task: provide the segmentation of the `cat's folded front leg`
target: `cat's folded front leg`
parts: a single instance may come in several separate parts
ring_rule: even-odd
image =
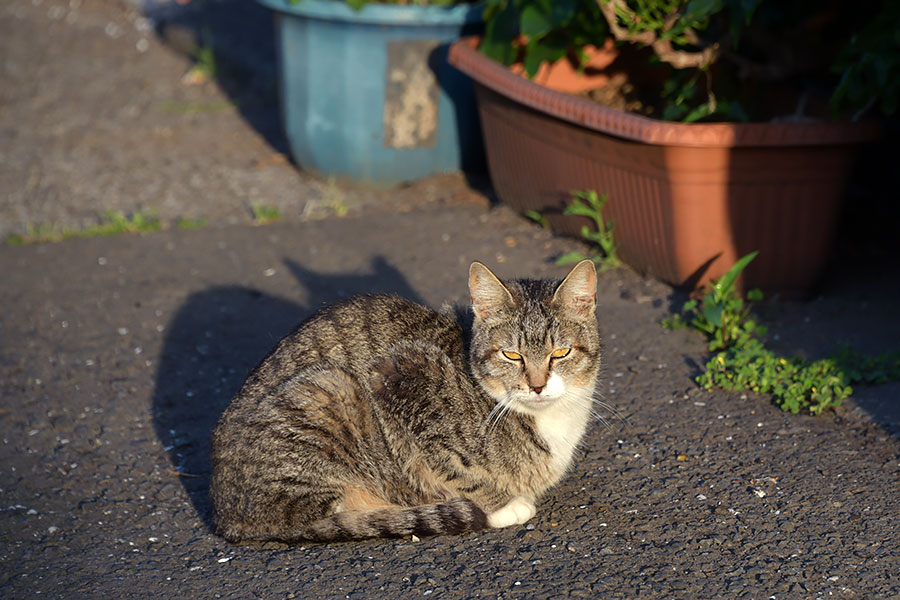
[[[521,496],[516,496],[509,501],[505,506],[489,514],[487,518],[489,526],[496,528],[501,528],[524,523],[531,519],[536,514],[536,507],[531,499]]]

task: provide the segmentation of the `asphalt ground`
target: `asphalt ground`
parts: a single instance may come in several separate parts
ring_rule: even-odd
[[[260,227],[242,226],[87,239],[1,249],[0,368],[2,403],[2,588],[5,597],[238,597],[520,597],[685,598],[746,597],[897,597],[899,440],[861,403],[821,417],[784,414],[765,398],[699,390],[691,381],[704,352],[702,339],[688,331],[668,332],[658,325],[675,297],[669,288],[623,269],[601,275],[598,315],[606,342],[606,366],[601,390],[623,417],[592,425],[571,475],[542,502],[529,525],[454,537],[289,547],[276,544],[233,546],[211,533],[208,526],[208,442],[213,424],[252,366],[301,319],[317,306],[357,292],[392,291],[431,305],[465,301],[466,266],[473,258],[487,261],[503,276],[562,276],[567,268],[554,266],[551,258],[575,246],[504,210],[464,207]],[[822,321],[832,301],[823,297],[814,311],[809,304],[775,305],[773,319]],[[898,384],[861,389],[862,401],[896,400]]]
[[[900,384],[861,387],[842,409],[819,417],[784,414],[764,396],[702,391],[692,381],[704,359],[704,341],[689,331],[668,332],[659,323],[685,296],[625,268],[600,274],[598,315],[606,345],[602,395],[619,413],[592,425],[570,475],[542,501],[528,525],[456,536],[323,545],[232,545],[211,533],[208,523],[209,438],[213,425],[247,373],[282,336],[318,306],[358,292],[395,292],[431,306],[466,301],[466,271],[471,260],[482,260],[502,276],[559,277],[567,271],[553,260],[580,243],[557,237],[489,200],[463,176],[439,176],[396,190],[364,190],[309,177],[281,158],[277,132],[240,109],[188,113],[156,109],[164,99],[193,103],[230,97],[226,88],[181,83],[190,61],[154,34],[142,31],[133,10],[108,0],[62,3],[13,0],[0,8],[3,83],[0,87],[0,222],[4,235],[40,223],[85,225],[102,209],[133,211],[156,207],[166,222],[180,216],[208,219],[202,229],[89,238],[0,249],[0,593],[5,598],[214,598],[472,598],[891,598],[900,597],[900,493]],[[757,309],[776,349],[817,359],[848,343],[864,353],[891,350],[900,338],[900,298],[895,255],[882,253],[876,235],[838,243],[835,260],[813,298],[806,302],[765,302]],[[258,201],[280,207],[281,223],[257,227],[248,207]]]

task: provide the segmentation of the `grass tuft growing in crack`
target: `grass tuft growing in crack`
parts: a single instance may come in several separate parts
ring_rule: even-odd
[[[281,211],[276,207],[264,204],[254,203],[251,208],[254,221],[258,224],[265,224],[274,222],[280,220],[282,217]]]
[[[109,210],[100,214],[98,223],[82,229],[73,229],[47,224],[28,224],[25,233],[8,235],[6,239],[8,245],[16,246],[25,244],[55,242],[73,238],[85,238],[128,233],[154,232],[162,229],[163,225],[154,211],[140,211],[127,215],[120,211]]]

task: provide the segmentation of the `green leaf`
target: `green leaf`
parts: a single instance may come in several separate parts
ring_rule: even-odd
[[[563,212],[564,215],[576,215],[589,217],[593,217],[594,211],[589,207],[577,201],[575,201],[568,205],[567,205]]]
[[[545,216],[538,211],[533,209],[525,212],[524,215],[525,216],[538,224],[543,228],[548,228],[549,224]]]
[[[722,313],[723,307],[717,303],[713,305],[705,306],[703,312],[703,316],[707,321],[720,328],[722,324]]]
[[[732,287],[737,278],[746,267],[757,255],[759,251],[754,251],[744,256],[736,263],[729,270],[713,287],[717,298],[722,299]]]
[[[749,115],[737,100],[731,100],[730,102],[720,101],[719,106],[719,110],[716,112],[723,113],[731,120],[741,122],[749,122],[751,119]]]
[[[691,110],[682,120],[683,122],[687,123],[691,123],[709,115],[710,113],[710,108],[709,104],[703,104]]]
[[[736,2],[731,2],[730,6],[732,14],[729,31],[733,39],[733,45],[737,46],[744,26],[748,25],[752,22],[754,14],[759,5],[762,0],[739,0]]]
[[[674,104],[666,104],[663,110],[662,119],[668,121],[680,121],[687,111],[687,108],[683,106]]]
[[[692,21],[698,21],[708,18],[709,16],[722,10],[723,4],[723,0],[690,0],[687,5],[681,19],[689,25]]]
[[[521,33],[531,39],[544,36],[553,31],[563,27],[574,17],[577,7],[577,0],[530,0],[521,8],[520,25]]]
[[[518,12],[513,2],[509,0],[498,9],[498,5],[489,5],[484,12],[493,11],[492,17],[486,20],[485,31],[479,50],[485,55],[505,65],[510,65],[516,60],[518,52],[513,43],[518,33]]]
[[[553,24],[548,16],[537,3],[533,4],[529,3],[522,10],[520,17],[520,32],[524,35],[531,39],[545,35],[553,28]]]
[[[541,64],[545,62],[551,63],[556,61],[566,55],[566,43],[559,38],[555,39],[536,39],[531,39],[526,48],[526,53],[524,61],[524,66],[529,77],[533,77],[537,72]]]

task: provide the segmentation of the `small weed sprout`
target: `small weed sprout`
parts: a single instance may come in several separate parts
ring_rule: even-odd
[[[119,211],[105,211],[101,216],[99,225],[83,230],[78,237],[90,237],[100,235],[108,235],[122,233],[134,233],[159,231],[162,227],[161,222],[154,211],[135,212],[130,217]]]
[[[337,185],[337,181],[334,176],[330,176],[328,180],[326,189],[323,198],[325,207],[329,208],[335,216],[341,218],[347,215],[349,211],[346,201],[346,195],[342,189]]]
[[[700,301],[690,300],[685,303],[681,313],[663,321],[663,326],[670,329],[689,327],[701,332],[706,336],[711,357],[705,365],[705,372],[697,377],[697,383],[706,389],[746,390],[771,395],[774,402],[784,410],[794,413],[806,410],[815,415],[837,407],[853,392],[851,384],[862,382],[873,383],[900,380],[900,351],[866,358],[846,347],[837,355],[811,362],[798,357],[781,357],[765,347],[761,339],[767,330],[750,318],[750,307],[734,288],[735,280],[758,253],[754,252],[743,257],[720,279],[712,283],[710,292]],[[763,298],[759,289],[747,293],[747,300],[758,301]]]
[[[265,224],[274,222],[280,220],[282,216],[281,211],[276,207],[264,204],[254,203],[251,207],[254,220],[259,224]]]
[[[752,338],[766,335],[766,328],[758,325],[750,317],[750,305],[733,289],[738,276],[756,256],[759,252],[753,252],[743,257],[720,279],[712,283],[710,291],[700,301],[693,299],[686,302],[681,312],[689,316],[689,321],[684,321],[681,313],[663,321],[664,326],[671,329],[689,326],[705,334],[709,340],[709,351],[721,350],[733,346],[743,346]],[[755,289],[747,293],[747,301],[760,301],[763,296],[761,290]]]
[[[214,80],[219,73],[219,70],[214,49],[211,45],[206,45],[198,47],[192,55],[196,62],[193,68],[204,75],[209,80]]]
[[[218,77],[222,75],[221,69],[216,57],[215,46],[212,34],[208,28],[203,28],[201,35],[201,43],[190,53],[195,62],[186,75],[187,81],[191,83],[203,83],[214,80]]]
[[[591,230],[588,226],[582,226],[581,235],[584,239],[599,248],[600,252],[590,257],[601,269],[606,270],[620,266],[621,262],[617,255],[613,234],[614,222],[605,223],[602,214],[603,208],[608,200],[608,194],[599,195],[594,190],[572,191],[572,201],[564,210],[563,215],[575,215],[588,217],[594,221],[595,231]],[[568,264],[578,262],[586,257],[578,252],[568,252],[557,259],[557,264]]]
[[[176,220],[175,224],[177,228],[187,230],[195,230],[200,229],[206,226],[207,220],[204,218],[188,219],[190,218],[181,217]]]
[[[533,221],[543,228],[549,228],[549,224],[545,216],[538,211],[533,209],[525,212],[524,216]]]

